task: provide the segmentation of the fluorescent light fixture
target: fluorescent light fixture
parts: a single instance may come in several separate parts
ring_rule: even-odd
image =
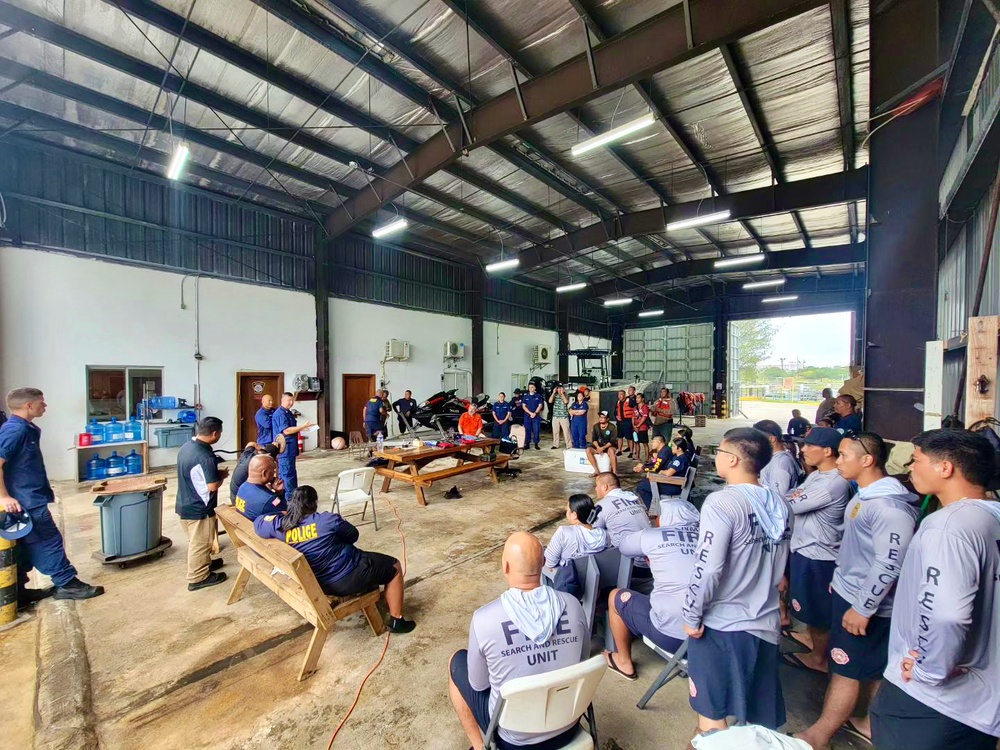
[[[629,297],[624,298],[620,298],[614,299],[604,300],[604,306],[609,307],[622,306],[630,304],[633,302],[633,298]]]
[[[519,266],[520,261],[517,257],[486,264],[485,269],[488,272],[494,272],[511,269]]]
[[[716,212],[674,222],[668,223],[666,227],[667,231],[677,230],[697,227],[721,222],[730,218],[731,213],[728,209],[723,211]]]
[[[168,167],[167,178],[171,180],[178,180],[183,172],[186,163],[190,155],[190,151],[188,147],[185,143],[179,143],[175,148],[170,162]]]
[[[651,112],[637,119],[584,141],[572,147],[571,152],[573,156],[577,156],[610,143],[620,140],[637,131],[654,124],[656,118]]]
[[[562,293],[575,291],[583,289],[588,285],[584,282],[578,282],[562,286],[560,286],[555,289],[556,293]]]
[[[764,288],[783,285],[785,283],[785,279],[774,279],[774,280],[750,282],[744,284],[742,288],[744,290],[748,290]]]
[[[639,313],[637,316],[641,318],[658,316],[664,313],[664,309],[658,309],[654,310],[646,310]]]
[[[798,299],[798,295],[784,295],[782,296],[768,297],[761,300],[762,303],[776,303],[789,301],[793,301]]]
[[[401,231],[408,226],[408,222],[404,217],[399,217],[391,222],[376,228],[372,230],[371,234],[373,238],[379,238]]]
[[[766,256],[759,252],[758,254],[742,256],[716,260],[714,264],[715,269],[732,267],[755,264],[763,261]]]

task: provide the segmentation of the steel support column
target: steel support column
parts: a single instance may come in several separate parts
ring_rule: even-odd
[[[724,397],[727,389],[728,353],[728,333],[727,298],[723,297],[715,301],[713,371],[712,393],[705,395],[710,398],[712,411],[716,418],[725,418],[732,415],[725,414],[724,403]],[[721,383],[721,389],[717,387]]]
[[[317,417],[319,448],[329,449],[331,444],[329,424],[330,364],[328,271],[329,250],[320,227],[317,226],[315,245],[315,274],[316,344],[316,372],[320,382],[321,391],[317,400]]]
[[[472,395],[485,392],[484,369],[484,307],[486,280],[484,271],[480,268],[475,268],[470,271],[471,277],[471,289],[472,293],[467,295],[469,312],[472,326],[471,340],[472,350]]]
[[[564,300],[558,300],[556,314],[558,342],[557,346],[558,366],[558,378],[560,382],[565,383],[569,381],[569,357],[568,352],[570,348],[569,335],[569,312],[568,303]]]
[[[866,313],[866,376],[865,427],[889,439],[907,440],[922,429],[922,415],[914,406],[924,400],[921,392],[906,389],[922,389],[924,382],[925,341],[935,339],[935,305],[937,257],[937,186],[938,179],[937,138],[938,106],[935,102],[879,130],[871,140],[867,279],[870,287]],[[938,63],[938,17],[936,0],[909,0],[877,13],[878,0],[872,0],[871,45],[871,98],[873,110],[935,69]]]

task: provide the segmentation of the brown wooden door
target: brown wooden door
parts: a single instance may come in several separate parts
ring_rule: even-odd
[[[257,430],[255,420],[256,413],[261,407],[261,400],[264,395],[271,395],[274,400],[274,407],[280,406],[281,393],[283,389],[284,377],[283,373],[238,373],[238,403],[239,425],[238,433],[239,437],[238,449],[257,439]]]
[[[367,401],[375,395],[375,374],[343,374],[343,387],[344,429],[348,434],[352,431],[360,431],[364,436],[363,423],[363,410]]]

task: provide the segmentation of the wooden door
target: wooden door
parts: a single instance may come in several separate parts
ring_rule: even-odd
[[[374,374],[343,374],[343,400],[344,416],[343,423],[345,432],[358,431],[364,435],[363,424],[363,410],[367,401],[374,396],[376,379]]]
[[[256,413],[261,407],[261,400],[264,395],[271,395],[274,400],[274,407],[279,406],[283,389],[284,373],[238,373],[238,408],[239,422],[238,429],[239,441],[237,449],[241,449],[249,442],[256,441],[257,433],[255,418]]]

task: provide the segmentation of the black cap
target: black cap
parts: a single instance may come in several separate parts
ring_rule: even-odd
[[[599,413],[599,417],[610,417],[610,413],[609,412],[605,410],[606,411],[600,411]]]
[[[829,448],[835,451],[839,448],[839,445],[844,436],[836,429],[823,427],[814,427],[806,436],[804,440],[804,445],[813,445],[825,448]]]
[[[761,420],[754,424],[753,428],[766,434],[774,437],[781,438],[783,432],[780,426],[774,420]]]

